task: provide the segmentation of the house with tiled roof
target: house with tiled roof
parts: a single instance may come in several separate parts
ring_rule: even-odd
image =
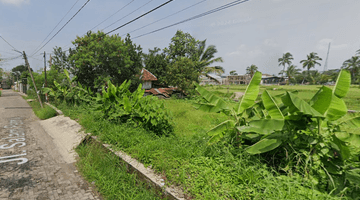
[[[153,81],[157,81],[157,79],[155,75],[154,75],[150,72],[144,68],[141,70],[141,74],[140,78],[143,82],[142,89],[151,89],[152,87],[152,83]]]

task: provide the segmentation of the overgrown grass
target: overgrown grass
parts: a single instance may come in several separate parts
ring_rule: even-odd
[[[99,118],[88,106],[72,107],[63,104],[58,107],[67,115],[73,118],[77,118],[86,131],[98,136],[105,143],[112,144],[115,149],[123,150],[143,163],[149,165],[164,177],[168,183],[179,185],[184,189],[189,198],[200,199],[333,199],[330,195],[319,192],[310,180],[306,179],[299,175],[287,176],[278,174],[264,163],[259,156],[251,156],[239,148],[232,147],[230,138],[226,138],[225,142],[210,146],[206,145],[209,137],[206,133],[209,127],[215,125],[225,117],[217,114],[212,115],[192,108],[191,104],[183,100],[168,100],[165,105],[174,113],[176,124],[174,136],[166,137],[160,137],[139,127],[132,123],[120,124],[115,124]]]
[[[77,147],[76,152],[79,154],[80,158],[77,164],[79,170],[89,182],[94,182],[97,189],[105,199],[115,199],[144,200],[161,199],[157,196],[155,191],[150,189],[150,186],[145,183],[139,181],[136,175],[127,173],[126,167],[119,162],[119,158],[114,155],[114,154],[106,152],[97,144],[91,142],[86,145],[81,145]]]
[[[0,98],[2,94],[2,93],[1,89],[0,92]]]
[[[57,114],[55,110],[49,106],[45,104],[42,105],[44,106],[42,109],[39,102],[37,101],[28,102],[30,103],[28,104],[32,107],[35,114],[38,118],[42,120],[51,118],[52,117],[56,116],[56,114]]]

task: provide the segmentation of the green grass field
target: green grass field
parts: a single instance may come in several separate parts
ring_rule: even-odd
[[[269,86],[260,86],[260,95],[263,91],[268,90],[271,95],[276,95],[284,93],[286,91],[298,91],[300,95],[297,95],[305,100],[310,100],[314,94],[318,91],[318,89],[322,87],[321,85],[285,85],[281,86],[275,85]],[[360,111],[360,88],[356,85],[352,85],[347,95],[344,100],[349,110],[355,110]],[[231,85],[228,90],[228,86],[206,86],[205,88],[210,91],[216,91],[219,96],[227,97],[231,96],[235,92],[245,92],[247,85]],[[328,86],[331,88],[333,86]]]

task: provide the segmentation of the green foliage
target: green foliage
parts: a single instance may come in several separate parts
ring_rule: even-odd
[[[156,191],[152,190],[148,190],[149,186],[148,184],[140,181],[136,174],[128,173],[125,165],[119,159],[116,155],[105,152],[100,145],[91,142],[85,145],[78,146],[76,150],[80,158],[77,164],[79,170],[89,182],[94,182],[97,189],[101,194],[101,195],[107,199],[135,199],[140,200],[161,199],[156,195]]]
[[[131,80],[132,84],[131,89],[135,89],[140,81],[138,76],[142,68],[142,62],[141,58],[142,54],[142,48],[133,44],[129,35],[124,39],[117,35],[107,35],[103,32],[93,33],[90,30],[85,36],[76,38],[73,43],[76,47],[76,49],[71,51],[68,60],[74,67],[72,73],[77,77],[77,81],[84,86],[89,87],[93,90],[96,88],[100,88],[109,78],[115,84],[120,84],[127,80]]]
[[[47,105],[44,105],[44,106],[42,109],[39,102],[37,101],[32,101],[34,102],[29,102],[30,106],[32,107],[35,114],[39,119],[43,120],[48,119],[57,115],[56,111],[54,109]]]
[[[239,138],[246,151],[251,154],[260,154],[272,151],[276,151],[286,158],[279,156],[279,165],[287,163],[284,167],[289,170],[295,168],[295,171],[303,173],[307,176],[315,180],[316,184],[320,184],[322,188],[329,191],[333,190],[339,193],[345,188],[358,183],[358,178],[354,174],[356,170],[349,173],[353,168],[360,169],[359,151],[351,153],[351,148],[355,146],[360,146],[360,136],[352,133],[343,134],[343,129],[347,127],[360,128],[359,117],[355,117],[350,119],[343,119],[347,112],[346,106],[342,98],[345,97],[350,87],[350,72],[342,70],[339,75],[335,86],[332,90],[324,86],[320,89],[308,103],[295,94],[288,92],[275,98],[271,97],[266,90],[262,95],[262,101],[255,104],[253,104],[258,92],[259,82],[253,78],[245,93],[243,98],[234,110],[237,112],[227,110],[226,106],[211,103],[216,97],[212,97],[210,92],[203,89],[197,89],[212,108],[212,111],[220,111],[234,116],[236,120],[229,121],[225,121],[216,126],[208,132],[211,136],[219,138],[216,141],[223,137],[226,132],[234,132],[234,128],[237,128],[235,136]],[[292,156],[297,157],[305,162],[295,165],[288,162],[293,160]],[[343,179],[351,183],[339,182],[333,181]],[[348,143],[351,137],[353,143]],[[238,114],[242,114],[240,119]],[[215,141],[210,138],[210,142]],[[211,99],[207,98],[211,95]]]
[[[156,47],[152,50],[149,49],[149,53],[147,54],[143,54],[144,64],[146,69],[156,76],[158,80],[157,82],[161,84],[166,84],[167,81],[166,76],[168,68],[169,62],[170,61],[166,58],[166,54],[164,52],[160,52],[161,50],[162,49]]]
[[[171,123],[171,119],[170,114],[164,107],[163,102],[159,101],[156,97],[150,96],[143,97],[145,90],[141,89],[142,85],[140,84],[136,90],[132,94],[129,90],[130,84],[131,86],[131,81],[125,81],[124,83],[117,87],[108,80],[107,88],[103,87],[102,91],[102,95],[97,94],[96,103],[96,108],[101,114],[103,118],[108,119],[114,121],[120,121],[124,122],[131,119],[136,122],[140,125],[160,135],[167,135],[173,132],[173,127]]]

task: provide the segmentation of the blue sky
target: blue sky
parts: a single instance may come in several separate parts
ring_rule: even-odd
[[[321,71],[325,62],[329,41],[331,46],[328,62],[328,69],[339,68],[343,61],[354,55],[356,50],[360,49],[360,0],[251,0],[246,2],[213,14],[142,37],[134,39],[134,43],[142,46],[144,52],[155,47],[163,48],[167,46],[177,30],[188,32],[201,41],[207,38],[207,45],[215,45],[219,52],[215,55],[224,58],[224,63],[219,64],[225,68],[226,73],[234,69],[240,74],[244,74],[246,67],[255,64],[262,73],[277,74],[281,70],[277,60],[286,52],[292,53],[294,57],[293,64],[301,68],[300,60],[305,59],[310,52],[317,52],[322,59],[322,66],[315,68]],[[0,0],[0,35],[17,49],[26,52],[29,57],[34,51],[77,0],[48,1],[42,0]],[[109,31],[127,22],[167,1],[165,0],[91,0],[84,8],[62,31],[39,52],[29,59],[31,67],[37,70],[43,67],[43,57],[39,54],[45,52],[50,53],[55,46],[68,48],[77,36],[81,36],[125,5],[131,2],[127,7],[93,30],[101,30],[111,24],[145,4],[143,7],[103,31]],[[114,32],[122,35],[180,10],[198,2],[199,4],[185,11],[132,33],[130,36],[134,37],[174,23],[233,1],[229,0],[175,0],[170,3],[139,20]],[[18,55],[0,38],[0,54],[2,58],[9,58]],[[74,7],[48,39],[68,21],[87,0],[79,0]],[[0,67],[7,70],[25,62],[21,58],[3,63]]]

